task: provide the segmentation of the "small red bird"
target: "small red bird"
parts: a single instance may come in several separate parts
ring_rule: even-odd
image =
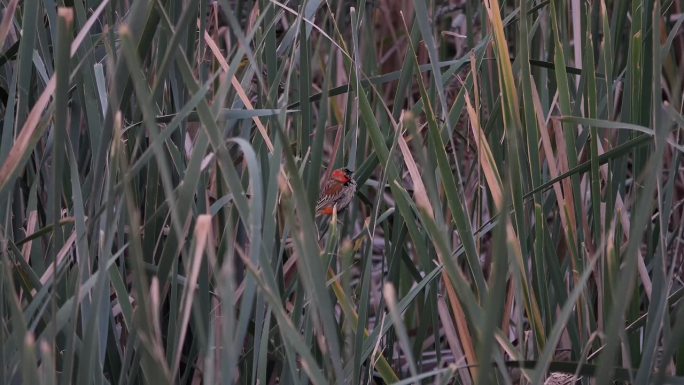
[[[329,215],[333,215],[333,207],[335,207],[338,213],[342,212],[349,204],[352,200],[356,192],[357,185],[350,170],[346,168],[333,170],[330,179],[326,181],[321,191],[319,199],[316,206],[316,216]]]

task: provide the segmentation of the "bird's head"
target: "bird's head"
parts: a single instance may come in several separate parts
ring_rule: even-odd
[[[340,168],[342,169],[337,169],[332,172],[331,178],[342,184],[346,185],[352,181],[352,171],[346,168]]]

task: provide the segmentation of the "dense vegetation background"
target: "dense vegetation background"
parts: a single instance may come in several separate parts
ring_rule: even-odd
[[[164,384],[435,383],[446,384],[609,383],[684,383],[684,312],[681,269],[683,251],[684,175],[681,156],[684,145],[684,5],[676,0],[411,1],[407,0],[282,1],[0,0],[0,382],[16,384]],[[330,221],[313,219],[321,182],[338,166],[354,169],[360,192],[350,207]]]

